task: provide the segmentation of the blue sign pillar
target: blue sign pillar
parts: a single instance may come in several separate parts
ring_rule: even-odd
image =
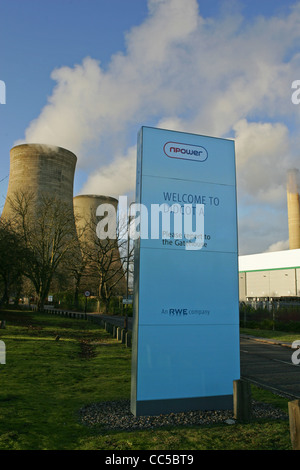
[[[134,303],[132,362],[131,410],[134,415],[151,415],[197,409],[230,409],[233,405],[233,381],[240,378],[237,225],[235,159],[234,142],[230,140],[146,127],[141,127],[138,139],[136,202],[146,207],[140,221],[140,237],[135,240]],[[176,218],[177,208],[181,208],[181,219]]]

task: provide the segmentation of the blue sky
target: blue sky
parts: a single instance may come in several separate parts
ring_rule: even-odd
[[[1,0],[0,5],[0,79],[6,82],[6,105],[0,105],[0,208],[4,203],[7,189],[9,169],[9,150],[18,142],[40,142],[58,145],[74,151],[78,158],[74,193],[101,193],[114,196],[130,193],[134,188],[134,175],[136,135],[142,124],[235,139],[237,156],[239,229],[240,254],[287,248],[288,233],[285,188],[285,175],[288,168],[299,166],[299,138],[298,133],[300,108],[291,102],[291,83],[300,78],[300,2],[268,0],[255,1],[161,0]]]

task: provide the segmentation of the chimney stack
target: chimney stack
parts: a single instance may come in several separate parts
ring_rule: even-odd
[[[300,249],[300,214],[299,191],[299,170],[294,169],[287,172],[287,197],[288,215],[289,237],[289,249]]]

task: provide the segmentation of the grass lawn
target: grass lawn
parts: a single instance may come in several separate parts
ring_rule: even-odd
[[[269,330],[250,328],[241,328],[240,331],[241,333],[258,337],[269,339],[273,339],[284,342],[291,343],[296,340],[300,340],[300,333],[282,332],[284,331]]]
[[[10,311],[0,311],[0,320],[6,319],[6,329],[0,330],[0,339],[4,341],[6,346],[6,364],[0,365],[0,450],[122,450],[195,450],[199,449],[216,450],[239,449],[256,450],[291,450],[288,421],[257,421],[247,424],[176,427],[143,431],[126,432],[106,431],[99,427],[86,427],[79,422],[78,413],[81,407],[90,403],[111,400],[130,399],[130,387],[131,350],[118,342],[96,325],[87,321],[30,312]],[[255,399],[271,402],[287,411],[287,400],[253,387],[252,392]]]

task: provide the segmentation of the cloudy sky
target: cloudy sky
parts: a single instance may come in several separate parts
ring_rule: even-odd
[[[236,148],[239,227],[239,253],[246,254],[288,248],[288,234],[286,196],[286,173],[289,168],[300,168],[300,106],[292,102],[292,82],[300,79],[300,1],[252,0],[220,1],[200,0],[2,0],[0,7],[1,26],[0,37],[0,79],[6,82],[6,105],[0,105],[0,207],[4,204],[8,184],[10,148],[19,143],[27,142],[59,145],[74,152],[78,158],[74,192],[78,194],[104,194],[116,197],[133,192],[135,187],[136,139],[139,128],[143,125],[234,139]]]

